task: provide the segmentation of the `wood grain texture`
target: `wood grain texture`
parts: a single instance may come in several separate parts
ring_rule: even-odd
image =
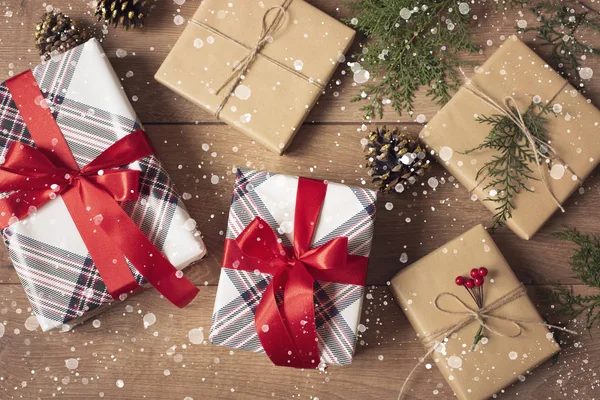
[[[100,328],[88,323],[68,333],[29,331],[25,324],[31,310],[4,248],[0,252],[0,322],[4,327],[4,335],[0,335],[0,399],[86,399],[90,398],[180,400],[188,396],[194,399],[395,399],[405,377],[423,351],[413,331],[386,288],[386,282],[402,268],[479,223],[489,223],[491,214],[440,166],[435,164],[430,176],[440,181],[435,191],[425,182],[402,194],[379,198],[375,241],[367,280],[369,287],[361,322],[368,328],[359,343],[355,364],[345,368],[330,368],[327,372],[303,371],[272,367],[265,356],[208,345],[190,345],[187,335],[190,329],[202,327],[208,338],[235,168],[253,168],[367,186],[360,141],[371,124],[363,125],[360,103],[349,103],[360,90],[341,64],[332,81],[285,156],[276,156],[153,81],[153,75],[184,27],[173,24],[175,14],[189,19],[201,1],[187,0],[180,6],[169,0],[151,1],[153,9],[145,29],[129,32],[111,29],[104,35],[87,0],[57,1],[52,4],[88,27],[101,42],[162,160],[181,193],[189,193],[188,209],[197,221],[209,251],[207,258],[186,273],[203,291],[190,307],[180,310],[173,307],[151,289],[99,315]],[[531,241],[523,241],[507,230],[498,231],[493,237],[543,313],[551,309],[541,294],[547,283],[575,284],[567,264],[571,246],[550,236],[564,226],[577,226],[583,231],[598,231],[600,192],[600,179],[597,172],[585,182],[583,193],[575,193],[566,204],[567,213],[555,215]],[[586,333],[576,338],[565,337],[564,349],[556,364],[547,363],[504,393],[502,398],[562,398],[585,399],[600,396],[596,371],[599,367],[600,344]],[[1,4],[6,16],[0,18],[0,76],[7,77],[40,62],[33,44],[32,27],[47,6],[41,1],[6,0]],[[481,64],[514,29],[517,20],[526,19],[532,25],[535,19],[526,11],[495,12],[491,1],[471,3],[475,41],[480,45],[481,53],[465,55],[465,59]],[[420,370],[411,385],[407,399],[446,399],[454,397],[436,368]],[[399,116],[387,109],[382,123],[397,125],[416,136],[421,128],[412,115]],[[335,18],[350,16],[339,0],[308,0]],[[439,108],[420,93],[415,102],[416,113],[431,118]],[[586,94],[596,104],[600,104],[600,80],[595,77],[586,84]],[[157,316],[157,323],[145,329],[141,318],[150,311]],[[526,35],[525,40],[545,58],[549,52]],[[584,40],[600,46],[599,34],[586,31]],[[600,58],[590,57],[585,63],[595,71],[600,70]],[[64,361],[78,358],[78,368],[69,371]],[[126,49],[127,57],[117,58],[116,49]],[[360,50],[364,38],[358,38],[353,49]],[[212,175],[219,176],[219,184],[211,184]],[[409,259],[405,264],[399,260],[404,252]],[[122,378],[125,387],[117,388],[116,381]]]

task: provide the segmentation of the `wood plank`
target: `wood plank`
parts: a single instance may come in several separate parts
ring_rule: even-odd
[[[197,221],[209,251],[207,259],[190,270],[190,277],[199,285],[217,283],[234,177],[233,170],[237,167],[261,169],[280,173],[295,174],[360,186],[367,177],[363,164],[360,140],[365,133],[344,125],[305,126],[286,156],[279,157],[255,145],[248,145],[237,131],[223,125],[202,125],[184,126],[147,126],[150,137],[180,193],[188,193],[193,197],[186,203],[191,214]],[[402,268],[415,261],[477,224],[491,222],[491,215],[481,203],[470,199],[470,194],[440,166],[435,164],[429,176],[437,178],[440,184],[434,191],[427,183],[427,179],[414,189],[403,193],[379,196],[376,232],[368,276],[368,284],[383,284]],[[597,222],[600,217],[600,177],[595,174],[585,182],[584,194],[575,193],[566,204],[567,213],[555,215],[531,241],[523,241],[507,229],[500,230],[493,236],[519,278],[526,283],[540,284],[557,281],[565,284],[576,283],[567,265],[571,246],[550,236],[565,225],[574,226],[585,232],[597,232]],[[0,282],[10,283],[18,281],[2,245],[0,268]],[[220,177],[219,184],[210,184],[212,174]],[[407,253],[408,263],[400,262],[401,253]],[[409,131],[416,133],[416,126],[408,126]],[[392,210],[385,209],[387,202],[394,206]],[[207,152],[201,148],[206,144],[210,146]]]
[[[5,333],[0,339],[0,399],[60,398],[65,399],[101,398],[116,399],[143,399],[180,400],[189,397],[196,399],[227,399],[288,398],[341,400],[350,399],[395,399],[406,376],[418,358],[424,356],[424,349],[417,340],[413,330],[385,287],[369,288],[371,296],[365,302],[362,322],[365,326],[352,367],[331,367],[325,372],[273,367],[264,355],[204,344],[190,344],[188,333],[191,329],[202,328],[207,341],[215,287],[203,288],[198,298],[184,310],[177,310],[153,291],[147,291],[97,316],[101,324],[97,329],[90,323],[79,326],[69,333],[29,331],[25,323],[30,314],[24,293],[18,285],[0,285],[0,324],[4,325]],[[506,389],[503,398],[590,398],[600,395],[600,389],[589,376],[600,367],[600,359],[593,356],[600,351],[600,343],[588,334],[575,337],[561,336],[564,349],[554,365],[550,361],[527,375],[526,380]],[[452,398],[452,393],[437,368],[428,369],[422,368],[415,375],[405,399]],[[142,317],[149,312],[156,314],[157,322],[145,330]],[[540,301],[540,287],[528,288],[535,303]],[[70,370],[66,366],[66,359],[78,360],[78,367]],[[124,388],[117,388],[116,380],[123,380]],[[541,308],[544,313],[549,310],[547,305]]]
[[[134,107],[144,123],[171,122],[202,123],[207,121],[217,122],[213,116],[174,94],[154,81],[153,76],[186,25],[175,25],[173,19],[176,14],[189,19],[200,4],[200,0],[188,0],[181,7],[171,1],[159,1],[153,4],[153,10],[147,21],[147,26],[142,29],[128,32],[110,28],[107,34],[103,34],[101,24],[95,22],[89,2],[59,3],[55,5],[88,28],[96,38],[100,38],[107,54],[123,83],[125,90],[134,101]],[[38,2],[9,2],[5,12],[13,13],[11,17],[6,16],[0,26],[0,49],[4,61],[0,66],[0,77],[8,77],[10,72],[16,73],[40,63],[32,38],[33,26],[45,9]],[[474,41],[481,47],[481,54],[471,54],[463,57],[479,65],[501,44],[502,40],[515,32],[514,28],[518,20],[524,19],[534,25],[535,18],[530,12],[516,9],[496,14],[493,2],[478,2],[472,5],[472,14],[479,16],[473,24]],[[361,121],[363,113],[359,109],[362,103],[349,103],[350,99],[360,93],[362,89],[354,83],[351,76],[342,74],[343,64],[335,74],[327,90],[307,119],[307,123]],[[415,116],[405,114],[399,117],[391,109],[386,109],[383,121],[392,122],[414,122],[417,114],[422,114],[431,119],[440,107],[427,99],[422,90],[415,102]],[[336,1],[328,0],[310,0],[309,2],[336,18],[352,16],[349,12]],[[600,80],[594,79],[586,85],[588,93],[595,104],[600,104]],[[600,32],[586,31],[579,33],[590,43],[600,46]],[[595,71],[600,68],[600,57],[589,57],[584,63]],[[359,50],[366,40],[360,36],[356,41],[352,52]],[[128,54],[125,58],[117,58],[116,49],[125,49]],[[548,48],[537,49],[542,56],[549,56]],[[529,34],[523,37],[529,44],[536,45]],[[133,76],[125,77],[132,72]]]

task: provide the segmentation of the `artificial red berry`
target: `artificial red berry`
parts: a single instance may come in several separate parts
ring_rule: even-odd
[[[484,279],[482,277],[478,277],[474,279],[474,282],[476,286],[482,286],[484,283]]]
[[[473,278],[475,278],[479,277],[479,270],[475,268],[473,268],[470,272],[470,276]]]
[[[474,287],[475,285],[475,281],[472,279],[468,279],[467,281],[466,279],[465,286],[470,289]]]
[[[456,285],[461,286],[463,286],[465,283],[465,278],[461,276],[457,276],[455,280]]]
[[[480,277],[484,277],[487,276],[488,272],[487,268],[483,267],[481,267],[480,269],[479,267],[478,273]]]

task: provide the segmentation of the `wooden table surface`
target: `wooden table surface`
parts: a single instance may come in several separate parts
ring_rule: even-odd
[[[214,300],[235,168],[240,166],[368,186],[360,140],[372,126],[363,122],[358,103],[348,102],[360,90],[341,66],[285,156],[274,155],[154,81],[153,75],[185,27],[174,22],[175,15],[190,18],[201,0],[150,0],[153,10],[145,28],[130,32],[109,28],[105,35],[93,16],[92,2],[87,0],[57,1],[52,4],[87,27],[101,42],[179,192],[192,195],[187,205],[200,228],[209,251],[207,258],[186,273],[201,289],[201,295],[182,311],[172,306],[151,289],[99,315],[100,327],[87,323],[67,333],[44,333],[25,322],[33,313],[5,250],[0,252],[0,324],[4,325],[4,334],[0,336],[0,399],[158,399],[162,400],[205,399],[395,399],[408,372],[425,351],[385,285],[395,273],[476,224],[490,222],[491,216],[481,203],[471,200],[468,192],[437,164],[430,173],[441,182],[435,190],[424,184],[409,191],[380,198],[362,322],[367,328],[360,338],[353,366],[331,367],[325,372],[273,367],[265,356],[210,345],[207,341]],[[567,213],[555,215],[531,241],[523,241],[506,229],[493,235],[518,277],[526,284],[531,296],[544,315],[553,309],[542,294],[544,286],[556,282],[586,292],[572,277],[567,263],[572,247],[550,236],[566,224],[587,232],[600,231],[600,179],[596,171],[566,203]],[[565,339],[564,349],[556,361],[546,363],[500,394],[500,398],[588,399],[600,397],[598,375],[600,348],[597,331]],[[5,0],[0,3],[4,15],[0,20],[0,76],[7,78],[40,62],[32,38],[33,26],[48,5],[40,0]],[[536,19],[526,10],[496,12],[492,0],[471,3],[475,39],[482,51],[467,57],[480,64],[514,31],[515,23],[522,18],[533,24]],[[407,398],[444,399],[454,397],[438,370],[422,368],[411,381]],[[422,127],[413,117],[388,110],[380,124],[397,125],[416,135]],[[349,15],[339,0],[308,0],[337,19]],[[420,93],[416,101],[416,113],[431,118],[439,108]],[[595,77],[585,85],[592,102],[600,106],[600,80]],[[201,328],[207,340],[201,344],[191,344],[187,332]],[[150,311],[157,316],[156,324],[144,329],[143,316]],[[600,58],[588,57],[585,64],[600,74]],[[583,32],[589,42],[600,45],[596,32]],[[128,51],[125,58],[116,57],[117,48]],[[211,183],[211,175],[219,176],[218,184]],[[549,55],[543,48],[536,49],[543,57]],[[600,5],[592,0],[588,4],[600,10]],[[535,47],[530,35],[524,41]],[[405,252],[408,262],[399,261]]]

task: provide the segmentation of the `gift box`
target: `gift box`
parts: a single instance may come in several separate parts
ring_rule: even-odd
[[[559,351],[559,347],[516,277],[490,236],[480,224],[398,273],[391,281],[391,288],[397,300],[419,337],[429,350],[431,356],[458,398],[472,400],[487,399],[539,365]],[[483,306],[489,308],[480,317],[487,326],[482,331],[484,338],[473,348],[475,336],[481,325],[470,311],[478,309],[467,288],[455,283],[458,276],[469,278],[470,269],[481,267],[488,269],[483,284]]]
[[[364,292],[364,285],[373,232],[376,193],[370,190],[338,184],[265,172],[238,170],[228,222],[224,259],[217,290],[209,340],[214,344],[267,354],[275,364],[297,367],[316,368],[320,363],[344,365],[352,363]],[[302,363],[302,354],[309,358]]]
[[[72,326],[98,313],[116,297],[123,298],[149,282],[159,285],[162,293],[180,306],[192,299],[197,289],[178,271],[205,256],[205,247],[168,175],[155,155],[116,75],[97,41],[93,39],[0,85],[0,158],[3,163],[0,169],[0,211],[3,237],[13,264],[43,330]],[[169,296],[181,289],[189,298]]]
[[[489,198],[496,199],[503,194],[494,188],[486,188],[488,180],[477,179],[477,172],[499,152],[488,149],[464,154],[482,143],[490,131],[490,125],[478,122],[476,117],[498,114],[489,104],[470,90],[475,86],[496,103],[502,104],[509,95],[523,113],[535,101],[552,107],[557,116],[546,115],[549,142],[556,152],[556,160],[538,170],[534,163],[528,163],[533,179],[527,179],[526,184],[531,190],[521,190],[511,199],[513,204],[512,217],[507,220],[507,226],[523,239],[530,239],[558,208],[558,203],[562,203],[578,188],[580,184],[597,166],[600,161],[600,113],[588,100],[516,37],[512,36],[478,69],[470,79],[421,131],[420,137],[443,165],[470,191],[480,200]],[[482,201],[487,208],[496,213],[497,201]]]
[[[302,0],[270,0],[258,1],[236,0],[226,3],[216,0],[205,0],[189,22],[181,36],[156,74],[155,79],[183,97],[204,108],[221,120],[241,131],[271,151],[282,154],[288,146],[322,92],[354,38],[355,31]]]

